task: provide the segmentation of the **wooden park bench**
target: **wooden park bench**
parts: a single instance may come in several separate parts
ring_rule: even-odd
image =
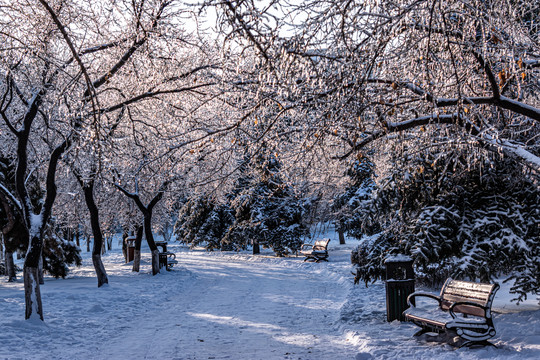
[[[321,239],[323,240],[318,240],[313,244],[304,244],[301,246],[300,253],[301,255],[305,256],[304,261],[312,261],[317,262],[324,261],[328,261],[328,256],[329,256],[327,247],[331,239]]]
[[[167,271],[170,271],[172,267],[176,264],[178,264],[175,253],[174,253],[167,251],[167,242],[162,241],[154,243],[158,246],[162,248],[162,250],[159,254],[159,264],[160,268],[164,266]]]
[[[461,347],[475,345],[494,345],[487,340],[493,337],[496,333],[492,319],[491,308],[495,294],[499,288],[498,284],[487,284],[456,280],[448,278],[442,288],[439,296],[427,293],[417,292],[410,295],[407,300],[409,307],[403,314],[406,320],[422,328],[415,336],[430,332],[445,335],[447,341],[452,341],[454,345]],[[417,307],[416,298],[425,297],[438,301],[438,307],[431,310]],[[458,336],[458,341],[453,340]]]

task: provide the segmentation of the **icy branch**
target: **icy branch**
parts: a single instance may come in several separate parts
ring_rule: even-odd
[[[1,192],[11,200],[20,210],[22,213],[22,209],[23,210],[20,202],[16,198],[4,185],[0,184],[0,192]]]

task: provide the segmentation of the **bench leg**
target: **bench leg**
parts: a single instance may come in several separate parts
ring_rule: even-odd
[[[418,337],[428,332],[431,332],[427,329],[422,328],[422,329],[418,331],[412,336],[417,337]]]
[[[470,348],[480,347],[491,346],[497,348],[497,346],[489,341],[487,340],[484,340],[480,341],[467,341],[460,345],[459,348],[465,347]]]

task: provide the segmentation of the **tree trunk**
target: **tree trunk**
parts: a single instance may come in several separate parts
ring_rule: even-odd
[[[339,241],[340,245],[341,245],[345,244],[345,240],[344,233],[342,229],[339,229],[338,231]]]
[[[149,246],[152,253],[152,274],[155,275],[160,272],[159,269],[159,250],[158,250],[154,240],[153,235],[151,228],[151,224],[152,212],[151,210],[147,210],[144,215],[144,226],[145,236]]]
[[[138,225],[136,230],[136,234],[135,247],[134,254],[133,267],[132,271],[137,272],[139,272],[140,268],[141,251],[141,247],[143,234],[143,226],[139,225]]]
[[[155,206],[161,199],[166,188],[170,181],[166,181],[161,185],[160,189],[154,198],[150,202],[147,206],[144,206],[138,194],[139,193],[130,193],[122,187],[120,185],[116,185],[118,189],[130,198],[134,200],[137,206],[143,215],[143,219],[145,235],[150,249],[152,254],[152,272],[155,276],[159,271],[159,252],[156,245],[153,237],[151,224],[152,220],[152,213]]]
[[[135,272],[139,272],[140,270],[141,251],[136,249],[135,248],[134,253],[133,266],[132,271]]]
[[[77,229],[76,235],[75,233],[75,238],[77,247],[80,247],[80,233]]]
[[[106,271],[102,262],[101,255],[101,254],[97,253],[99,254],[92,254],[92,259],[97,278],[98,282],[98,287],[100,287],[105,284],[108,284],[108,279]]]
[[[126,263],[128,262],[127,259],[127,244],[126,240],[129,236],[129,233],[125,228],[122,235],[122,252]]]
[[[12,282],[16,280],[16,270],[14,261],[13,256],[13,252],[10,252],[6,250],[5,253],[5,262],[8,279],[8,282]]]
[[[160,272],[159,255],[159,250],[157,249],[152,251],[152,274],[155,275]]]
[[[255,240],[254,238],[253,243],[253,252],[254,256],[256,254],[260,254],[260,248],[258,240]]]
[[[30,319],[31,317],[38,316],[40,320],[43,320],[43,313],[40,290],[39,281],[39,271],[38,267],[28,267],[25,265],[23,272],[24,279],[25,299],[26,310],[25,313],[25,319]]]
[[[43,313],[40,289],[39,269],[39,265],[42,254],[43,243],[40,234],[40,230],[36,233],[38,234],[30,235],[29,248],[26,255],[23,269],[23,273],[25,293],[25,304],[26,302],[25,318],[28,319],[37,315],[43,321]],[[31,229],[31,234],[33,233],[32,228]]]
[[[108,284],[108,278],[103,264],[101,258],[101,250],[103,243],[103,238],[99,221],[99,210],[95,202],[93,195],[94,182],[91,180],[85,185],[80,178],[79,181],[83,189],[86,204],[89,211],[91,227],[94,236],[94,240],[92,252],[92,259],[98,282],[98,287],[100,287],[104,284]]]
[[[42,285],[44,284],[43,269],[43,257],[41,256],[39,260],[38,269],[39,284]]]

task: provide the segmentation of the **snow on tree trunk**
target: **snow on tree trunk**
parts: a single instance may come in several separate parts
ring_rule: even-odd
[[[40,271],[39,266],[42,255],[43,242],[41,234],[44,225],[42,216],[38,215],[33,215],[30,222],[31,226],[29,226],[30,233],[29,244],[25,259],[23,270],[26,309],[25,312],[25,319],[29,319],[37,315],[43,321],[43,313],[39,281]]]
[[[38,270],[39,284],[42,285],[44,284],[43,269],[43,258],[44,257],[40,256],[39,261]]]
[[[13,252],[10,252],[6,250],[5,253],[5,258],[6,270],[8,278],[8,282],[12,282],[16,280],[16,272],[15,265],[13,257]]]
[[[100,287],[105,284],[108,284],[108,278],[103,264],[101,258],[101,254],[97,253],[97,254],[93,253],[92,255],[92,259],[98,282],[98,287]]]
[[[43,320],[43,313],[40,290],[39,281],[39,267],[31,267],[25,266],[23,272],[24,279],[25,299],[26,310],[25,313],[25,319],[29,319],[38,315],[40,320]]]

